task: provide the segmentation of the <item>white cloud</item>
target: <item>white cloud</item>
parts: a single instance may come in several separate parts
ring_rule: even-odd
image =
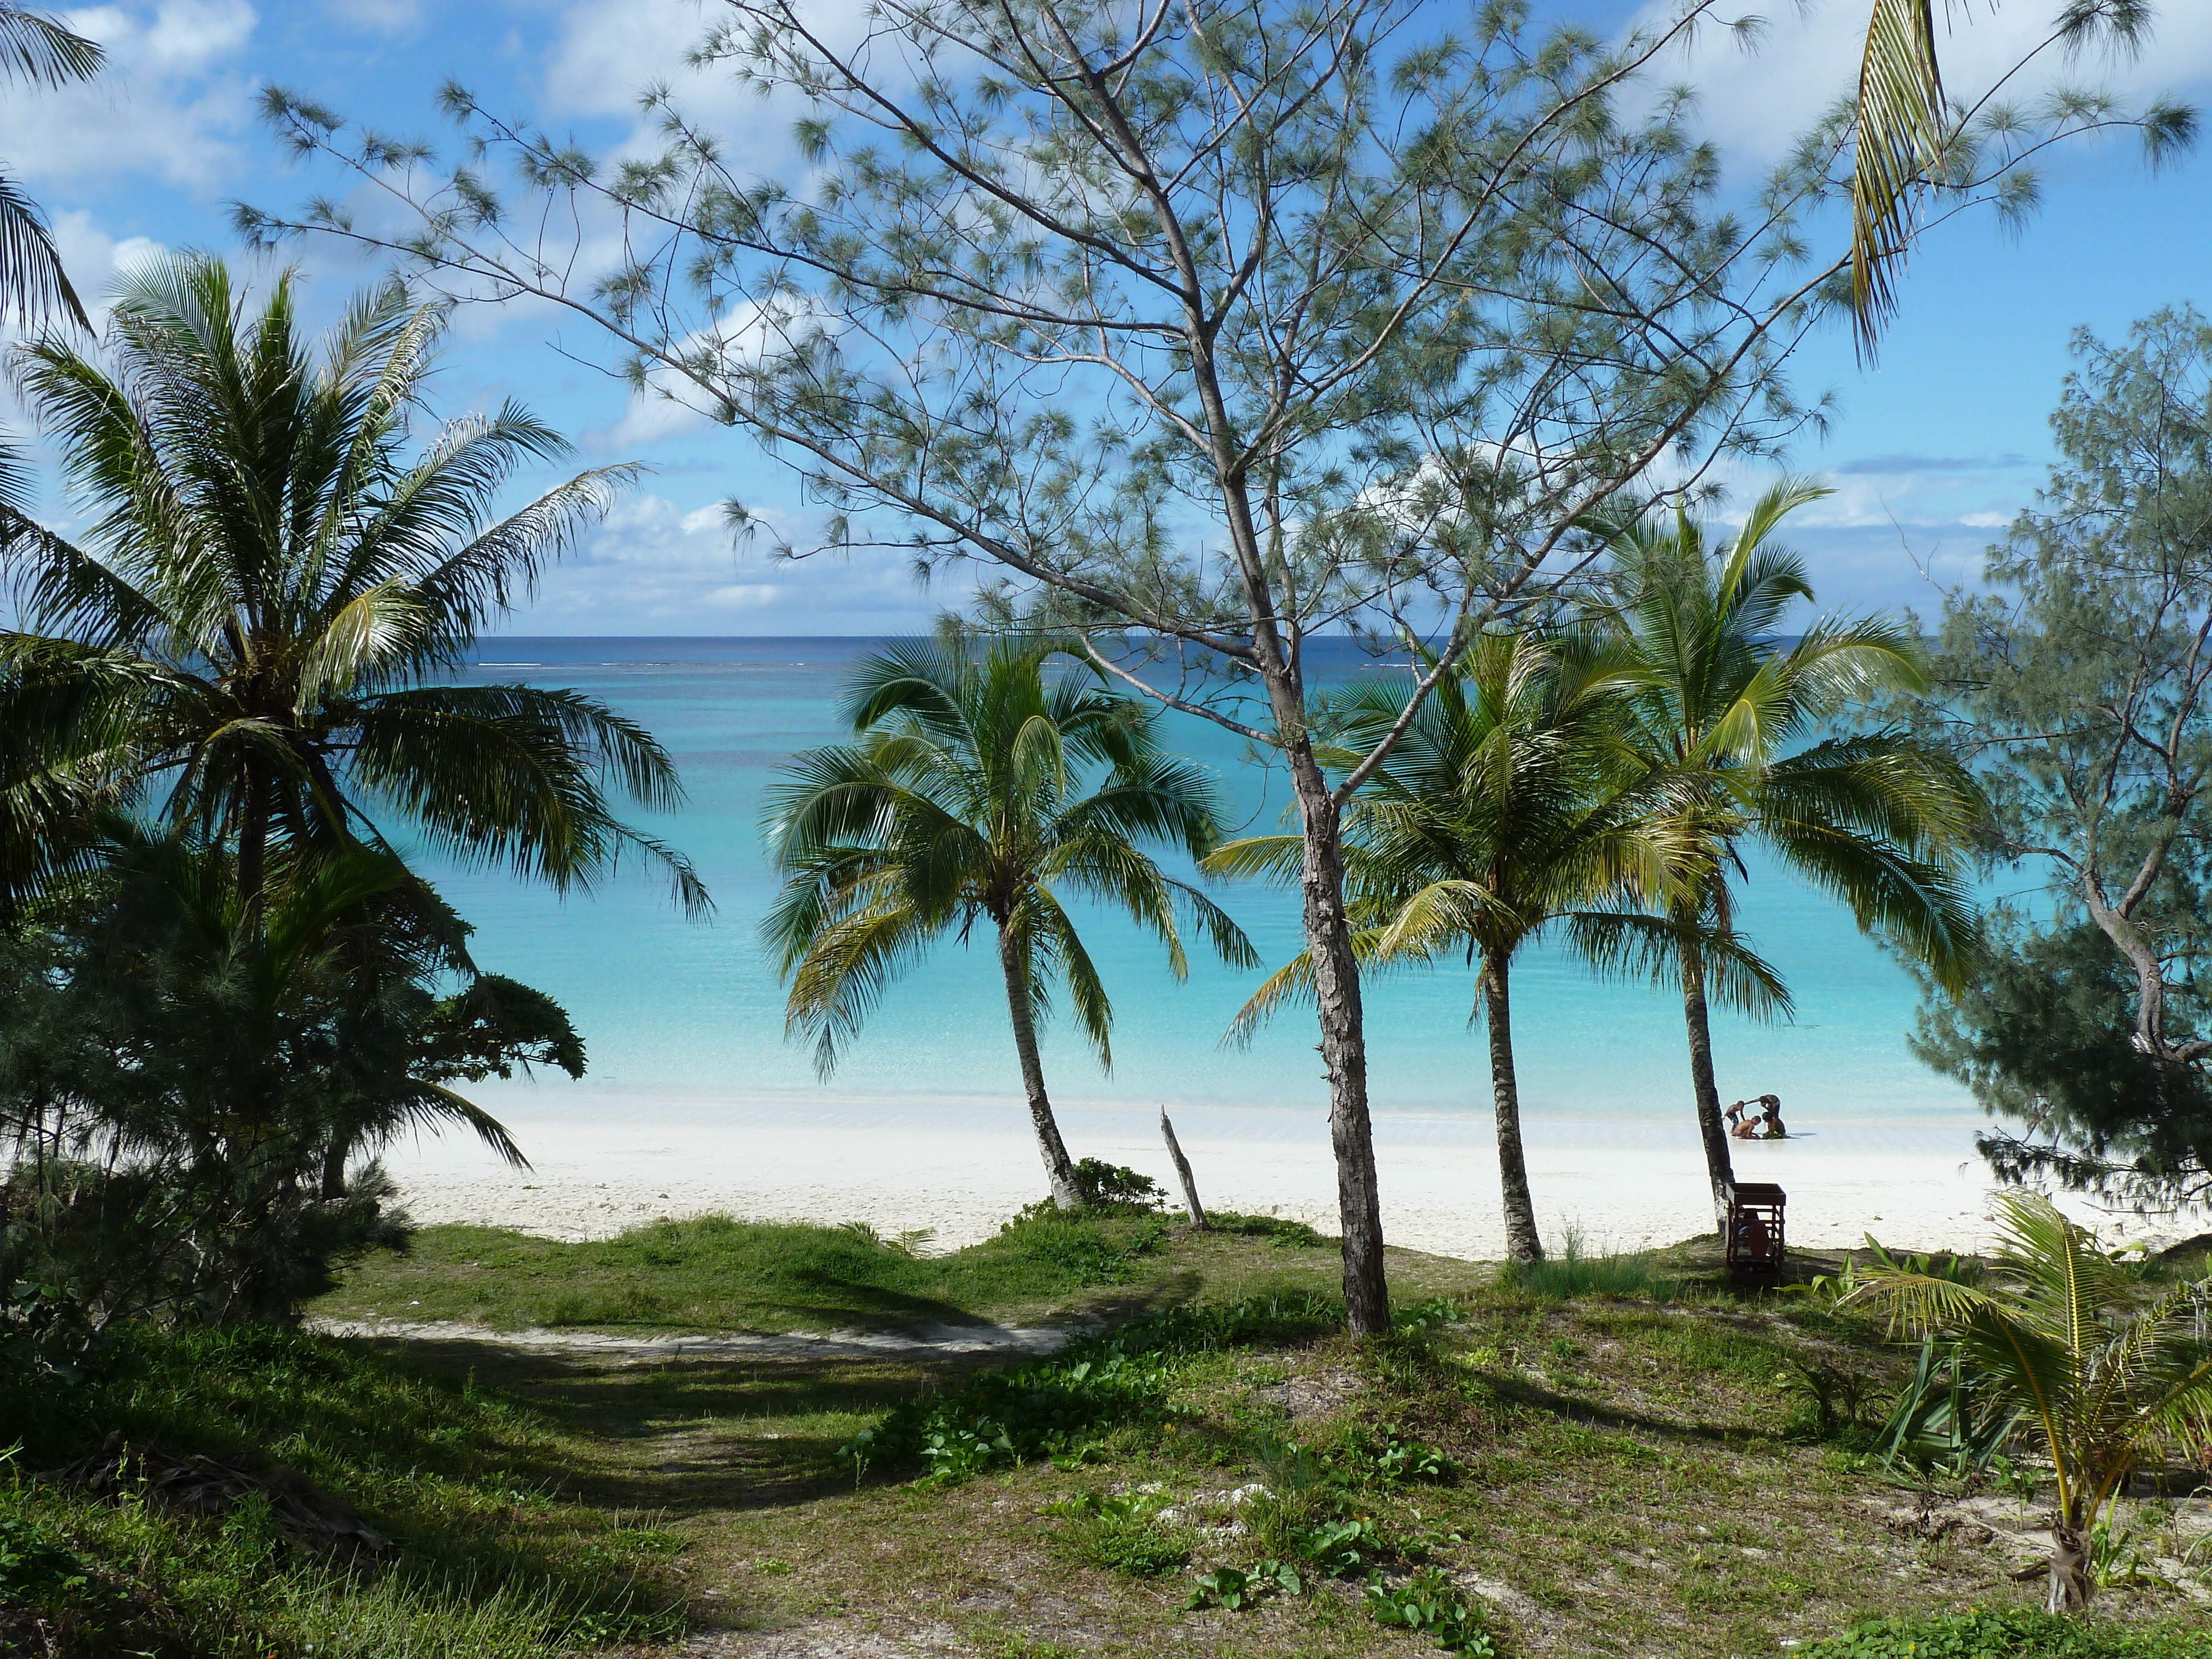
[[[204,191],[234,173],[243,154],[240,140],[252,125],[252,81],[237,62],[251,40],[258,16],[246,0],[159,0],[159,3],[118,3],[64,14],[68,24],[107,48],[110,65],[94,82],[56,91],[17,90],[0,101],[0,155],[34,180],[90,179],[106,182],[122,175],[148,174]]]
[[[1866,0],[1813,0],[1808,5],[1772,7],[1766,32],[1755,49],[1747,51],[1725,28],[1706,27],[1683,52],[1656,65],[1659,76],[1696,88],[1700,96],[1698,125],[1739,160],[1761,165],[1778,159],[1812,122],[1852,88],[1866,27]],[[2148,50],[2133,62],[2069,61],[2055,51],[2037,58],[2037,66],[2008,89],[2008,97],[2026,102],[2060,82],[2104,86],[2137,97],[2188,88],[2212,77],[2212,6],[2197,0],[2160,7]],[[1955,97],[1977,97],[2050,33],[2052,5],[2045,0],[2015,0],[2003,5],[1946,7],[1950,26],[1937,39],[1946,84]],[[1639,24],[1653,27],[1674,10],[1672,0],[1660,0],[1639,15]]]
[[[687,509],[661,495],[645,494],[626,498],[569,558],[547,574],[538,598],[510,624],[514,632],[713,634],[721,632],[827,632],[890,630],[921,626],[943,604],[957,602],[966,592],[965,582],[949,582],[936,593],[918,590],[904,562],[894,555],[872,551],[781,562],[769,551],[776,533],[735,544],[717,505]],[[772,508],[758,515],[773,532],[799,535],[798,521]]]
[[[684,59],[703,40],[713,15],[724,9],[696,0],[630,0],[617,5],[601,0],[576,0],[565,16],[558,40],[545,61],[541,114],[549,123],[579,117],[636,115],[638,118],[615,153],[625,156],[653,154],[661,148],[657,117],[646,118],[638,110],[638,97],[649,86],[666,83],[682,111],[714,134],[741,173],[772,172],[797,161],[790,133],[801,101],[787,91],[763,97],[724,65],[694,70]],[[812,0],[805,9],[808,20],[834,50],[863,52],[872,28],[880,28],[870,0]],[[899,48],[886,38],[874,64],[902,85],[911,77],[904,66],[886,62],[883,55]]]
[[[158,6],[149,24],[141,24],[146,60],[155,66],[178,70],[197,70],[242,47],[252,33],[257,15],[246,0],[165,0]],[[132,33],[126,27],[122,37],[129,40]]]
[[[106,296],[117,275],[168,252],[164,244],[145,236],[113,237],[87,211],[73,210],[57,215],[53,222],[54,240],[65,269],[96,325],[103,322],[106,309]]]

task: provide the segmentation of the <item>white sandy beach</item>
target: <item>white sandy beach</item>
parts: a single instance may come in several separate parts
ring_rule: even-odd
[[[757,1099],[552,1087],[487,1091],[483,1103],[508,1122],[533,1162],[530,1171],[507,1170],[474,1141],[452,1137],[393,1146],[386,1158],[418,1222],[497,1224],[568,1240],[605,1236],[657,1218],[718,1212],[746,1218],[867,1222],[885,1235],[930,1228],[941,1249],[978,1241],[1044,1190],[1024,1109],[1017,1100]],[[1792,1113],[1792,1139],[1735,1146],[1739,1177],[1778,1182],[1788,1191],[1790,1237],[1806,1247],[1856,1245],[1865,1232],[1904,1247],[1972,1249],[1983,1240],[1990,1179],[1972,1146],[1973,1120],[1826,1122]],[[1629,1249],[1673,1242],[1711,1228],[1701,1157],[1692,1124],[1552,1117],[1530,1120],[1525,1135],[1540,1224],[1550,1238],[1574,1227],[1591,1248]],[[1385,1228],[1391,1243],[1432,1253],[1484,1260],[1502,1252],[1495,1146],[1486,1116],[1376,1113],[1376,1132]],[[1170,1108],[1208,1206],[1282,1215],[1335,1231],[1334,1175],[1322,1113],[1183,1104]],[[1075,1105],[1059,1114],[1072,1152],[1139,1168],[1170,1188],[1174,1178],[1152,1112]],[[2147,1227],[2069,1204],[2118,1243],[2145,1236],[2158,1243],[2203,1230],[2203,1218]]]

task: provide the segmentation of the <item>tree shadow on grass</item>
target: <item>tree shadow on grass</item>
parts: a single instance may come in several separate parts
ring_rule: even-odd
[[[1005,1362],[995,1355],[791,1358],[698,1356],[643,1357],[519,1348],[491,1341],[361,1339],[403,1352],[407,1364],[432,1376],[493,1389],[544,1415],[559,1429],[596,1443],[604,1455],[588,1462],[538,1460],[530,1471],[568,1496],[598,1506],[681,1513],[777,1507],[808,1500],[851,1485],[852,1474],[836,1457],[836,1449],[863,1423],[928,1388],[950,1386],[968,1373]]]

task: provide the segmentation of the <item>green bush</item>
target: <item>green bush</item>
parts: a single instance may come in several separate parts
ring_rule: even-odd
[[[1810,1644],[1798,1651],[1804,1659],[2212,1659],[2212,1632],[2198,1629],[2131,1630],[2101,1621],[2057,1617],[2030,1609],[1975,1609],[1962,1613],[1922,1620],[1881,1619],[1863,1623],[1836,1637]]]
[[[1073,1175],[1077,1188],[1085,1206],[1132,1208],[1147,1212],[1160,1208],[1165,1195],[1156,1181],[1127,1166],[1111,1165],[1100,1159],[1086,1158],[1074,1164]]]

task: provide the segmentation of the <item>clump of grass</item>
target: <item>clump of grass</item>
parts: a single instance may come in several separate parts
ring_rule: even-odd
[[[1804,1659],[2212,1659],[2212,1631],[2171,1625],[2164,1628],[2123,1627],[2104,1622],[2054,1616],[2033,1609],[1977,1608],[1964,1613],[1923,1619],[1885,1618],[1864,1622],[1836,1637],[1809,1644],[1799,1650]]]
[[[1588,1254],[1579,1233],[1570,1229],[1555,1253],[1537,1263],[1505,1263],[1502,1281],[1521,1294],[1539,1299],[1562,1302],[1593,1297],[1635,1297],[1668,1300],[1679,1294],[1679,1281],[1665,1273],[1651,1252]]]
[[[1048,1506],[1047,1511],[1073,1522],[1065,1539],[1071,1551],[1079,1560],[1134,1578],[1155,1578],[1176,1571],[1189,1561],[1194,1540],[1188,1528],[1169,1524],[1160,1518],[1164,1502],[1152,1493],[1114,1494],[1092,1490]]]

